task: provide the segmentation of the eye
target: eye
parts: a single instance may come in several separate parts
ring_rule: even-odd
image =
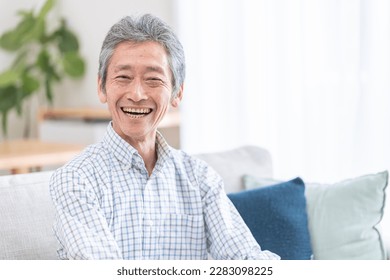
[[[151,77],[146,79],[146,83],[150,86],[159,86],[164,84],[164,82],[161,78],[155,77]]]
[[[156,81],[161,81],[162,83],[162,79],[161,79],[157,77],[150,77],[152,78],[148,78],[147,80]]]
[[[130,77],[125,75],[119,75],[115,77],[116,79],[121,80],[126,80],[130,79]]]

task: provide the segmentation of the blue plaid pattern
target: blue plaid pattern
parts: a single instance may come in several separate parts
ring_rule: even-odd
[[[267,251],[262,251],[224,191],[222,179],[204,162],[168,146],[161,134],[157,134],[157,146],[158,160],[150,177],[138,152],[120,137],[109,124],[104,139],[99,143],[90,146],[73,160],[55,172],[50,180],[50,191],[56,210],[56,219],[54,225],[54,230],[60,245],[58,252],[60,259],[207,259],[209,254],[216,259],[278,259],[277,255]]]

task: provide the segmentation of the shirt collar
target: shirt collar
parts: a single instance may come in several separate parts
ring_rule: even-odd
[[[112,122],[110,122],[103,140],[108,146],[111,151],[118,160],[124,164],[131,165],[140,160],[141,158],[137,150],[128,143],[116,133],[112,126]],[[160,132],[157,131],[156,135],[157,161],[155,168],[159,170],[161,169],[168,158],[172,158],[172,153],[171,148],[166,141]]]
[[[119,161],[125,164],[131,164],[133,160],[134,154],[138,153],[136,149],[129,144],[115,132],[114,128],[113,130],[112,122],[110,122],[107,128],[106,133],[103,139],[103,140],[107,145],[110,150]]]
[[[162,135],[158,130],[156,134],[157,155],[157,162],[155,167],[156,171],[160,171],[168,160],[173,158],[172,149],[168,144]]]

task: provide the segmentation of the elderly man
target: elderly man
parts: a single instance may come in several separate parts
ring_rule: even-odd
[[[278,259],[278,256],[268,251],[262,251],[224,191],[224,185],[219,175],[205,163],[169,146],[156,128],[171,106],[177,107],[182,99],[185,70],[184,51],[174,32],[161,20],[151,15],[144,15],[138,18],[125,17],[113,26],[108,33],[101,48],[98,82],[98,95],[101,102],[107,103],[112,119],[101,142],[90,146],[73,160],[55,172],[50,183],[51,194],[56,210],[55,232],[60,247],[58,251],[60,259],[207,259],[209,255],[216,259]]]

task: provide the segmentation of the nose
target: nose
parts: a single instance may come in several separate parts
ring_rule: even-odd
[[[133,80],[129,86],[128,90],[126,94],[127,99],[132,100],[133,102],[137,102],[148,99],[147,98],[147,96],[141,82],[136,80]]]

